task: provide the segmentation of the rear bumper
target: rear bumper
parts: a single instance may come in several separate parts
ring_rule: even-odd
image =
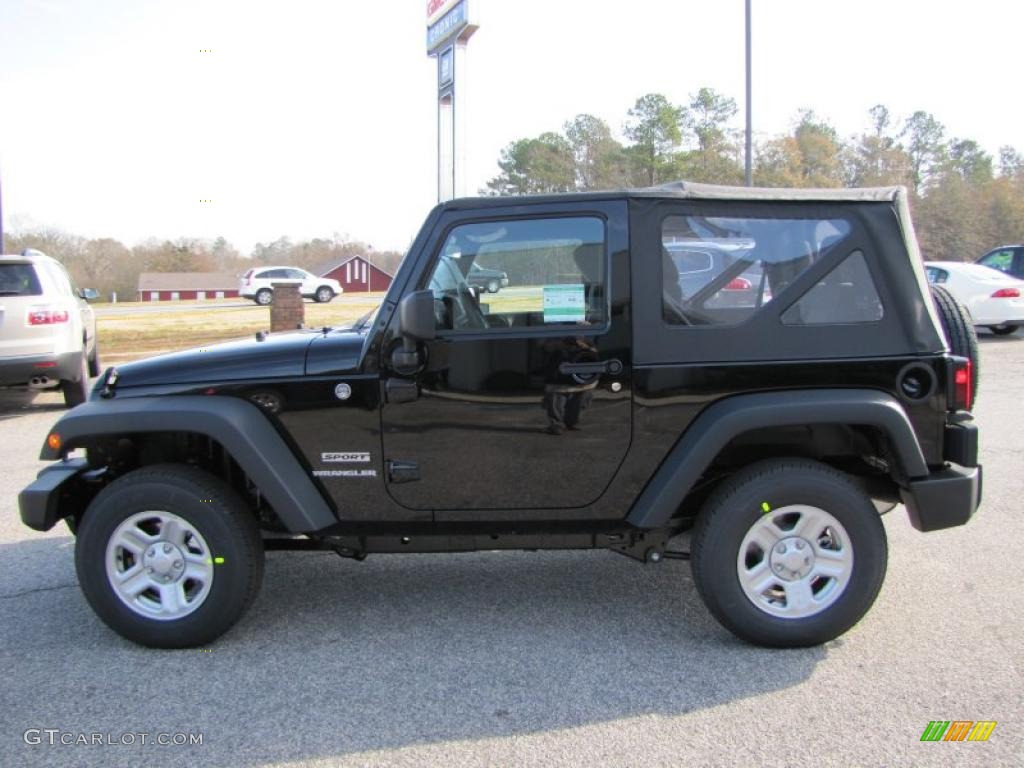
[[[981,466],[967,467],[951,464],[944,469],[932,473],[926,478],[911,480],[908,488],[901,489],[901,498],[907,509],[913,527],[922,532],[928,532],[962,525],[968,522],[980,505],[982,489],[982,470]]]
[[[37,479],[20,493],[18,499],[21,518],[24,524],[38,531],[45,531],[51,528],[61,519],[82,506],[81,499],[68,498],[66,503],[62,503],[62,499],[71,489],[67,483],[88,469],[87,459],[78,458],[54,463],[46,467],[38,474]]]
[[[82,352],[77,351],[67,353],[8,357],[0,358],[0,386],[27,385],[33,377],[44,376],[52,380],[68,379],[73,380],[79,376]]]

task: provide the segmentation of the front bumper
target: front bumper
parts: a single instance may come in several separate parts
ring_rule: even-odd
[[[53,463],[41,470],[35,481],[19,493],[18,499],[21,518],[24,524],[38,531],[46,531],[53,527],[58,521],[84,506],[82,498],[72,492],[74,485],[71,481],[89,469],[86,458],[77,458]]]
[[[56,384],[62,379],[73,380],[78,377],[81,363],[81,350],[58,354],[28,355],[0,358],[0,386],[27,385],[33,377],[46,377]]]

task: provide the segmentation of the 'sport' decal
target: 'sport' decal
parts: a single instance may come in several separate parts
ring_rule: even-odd
[[[370,463],[370,452],[323,452],[321,455],[321,461],[325,463]]]

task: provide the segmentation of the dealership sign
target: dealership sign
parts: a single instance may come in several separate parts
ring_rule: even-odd
[[[457,4],[460,0],[427,0],[427,27],[431,26],[436,22]]]
[[[427,28],[427,53],[432,54],[452,38],[456,36],[469,26],[467,5],[469,0],[459,0],[461,1],[451,6],[449,10],[434,23]],[[442,7],[449,7],[449,3],[442,3]]]

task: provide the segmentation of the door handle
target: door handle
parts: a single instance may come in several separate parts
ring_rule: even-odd
[[[603,374],[616,375],[620,374],[623,369],[622,363],[617,359],[608,359],[610,360],[595,362],[566,362],[560,363],[558,369],[560,374],[567,375],[575,375],[583,377],[588,377],[598,376]]]

